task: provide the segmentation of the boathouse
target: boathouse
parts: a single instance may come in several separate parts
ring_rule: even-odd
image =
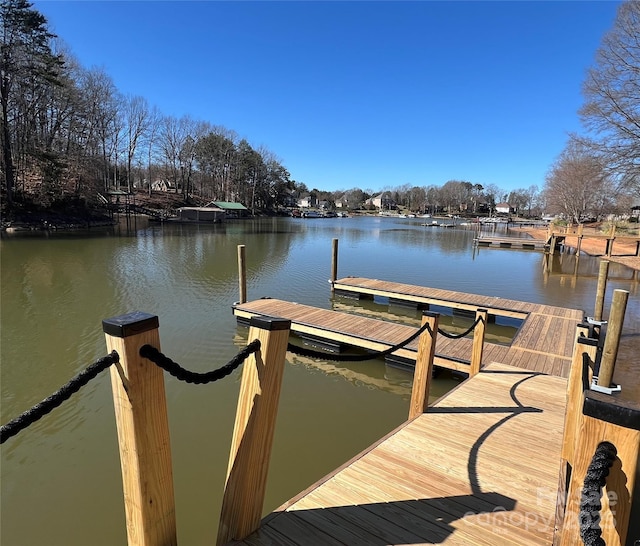
[[[226,213],[222,208],[214,206],[207,206],[205,207],[182,207],[177,210],[177,221],[182,222],[213,223],[219,223],[225,221]]]
[[[240,203],[236,202],[218,201],[212,201],[205,206],[208,207],[215,207],[220,209],[224,211],[226,215],[226,218],[244,218],[250,216],[250,212],[245,206]]]

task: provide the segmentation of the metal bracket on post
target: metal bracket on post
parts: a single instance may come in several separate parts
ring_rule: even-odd
[[[591,325],[598,326],[606,325],[608,321],[604,320],[597,320],[592,317],[586,317],[587,323]]]
[[[621,385],[615,385],[614,383],[612,387],[606,387],[597,384],[598,378],[597,376],[593,376],[591,385],[590,386],[590,390],[598,392],[605,394],[610,395],[616,392],[621,392]]]

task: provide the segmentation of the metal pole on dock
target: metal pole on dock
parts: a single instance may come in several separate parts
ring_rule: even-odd
[[[598,386],[610,387],[615,366],[624,319],[629,292],[624,290],[616,289],[613,295],[612,307],[610,313],[600,367],[598,374]]]
[[[159,350],[158,316],[137,312],[104,320],[103,327],[108,351],[116,350],[120,357],[120,363],[110,368],[123,482],[127,534],[129,546],[170,546],[177,545],[174,494],[168,422],[163,370],[139,355],[139,349],[147,343]]]
[[[246,267],[246,259],[245,245],[238,245],[237,249],[238,255],[238,263],[239,285],[239,303],[246,303],[247,299]]]
[[[259,339],[261,346],[260,350],[248,357],[244,364],[221,512],[217,543],[221,545],[233,540],[242,540],[259,527],[263,508],[269,463],[274,434],[291,321],[277,318],[253,317],[250,323],[249,340]]]
[[[594,319],[598,321],[602,320],[606,288],[610,261],[606,260],[601,260],[600,262],[596,298],[594,314]]]
[[[331,276],[330,280],[331,284],[331,291],[334,292],[334,284],[337,279],[338,259],[338,239],[334,238],[332,241],[332,253]]]
[[[420,335],[419,339],[418,350],[414,372],[411,398],[408,418],[412,419],[425,412],[428,408],[428,401],[430,385],[432,376],[439,319],[439,314],[427,311],[424,311],[422,318],[422,326],[429,322],[429,327]]]

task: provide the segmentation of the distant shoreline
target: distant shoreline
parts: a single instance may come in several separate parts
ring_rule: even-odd
[[[636,251],[636,247],[635,243],[624,241],[615,241],[613,249],[616,254],[609,257],[605,256],[605,240],[591,239],[587,237],[582,239],[581,247],[581,251],[591,256],[597,257],[621,264],[635,270],[640,270],[640,257],[634,255]],[[510,228],[510,229],[530,234],[534,239],[545,239],[547,232],[543,229],[524,227]],[[577,248],[577,236],[568,236],[565,240],[565,244],[573,249]]]

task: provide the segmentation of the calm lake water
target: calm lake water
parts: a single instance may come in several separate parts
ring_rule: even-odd
[[[354,275],[583,309],[588,315],[593,313],[599,259],[563,254],[549,264],[541,252],[482,248],[473,252],[473,230],[430,228],[419,225],[426,220],[369,217],[324,219],[257,219],[214,227],[151,225],[140,219],[133,228],[91,233],[8,237],[1,239],[1,420],[3,424],[56,390],[78,372],[107,353],[100,321],[135,309],[159,315],[162,351],[189,369],[204,372],[224,364],[247,343],[248,330],[237,326],[230,307],[238,298],[237,245],[246,244],[249,299],[269,296],[326,308],[370,313],[388,311],[380,302],[364,304],[330,297],[331,239],[339,238],[339,277]],[[105,372],[59,408],[4,444],[1,450],[1,544],[6,545],[110,545],[126,543],[122,490],[109,376]],[[317,362],[288,354],[265,506],[267,513],[406,420],[412,375],[386,367],[379,359],[357,364]],[[186,545],[214,544],[241,374],[237,371],[227,379],[207,386],[187,385],[167,376],[166,383],[171,435],[179,542]],[[612,262],[605,309],[607,314],[613,288],[631,291],[616,376],[628,396],[639,399],[640,310],[637,275]],[[457,380],[440,379],[432,395],[447,391]],[[396,319],[418,324],[419,316],[403,314]]]

